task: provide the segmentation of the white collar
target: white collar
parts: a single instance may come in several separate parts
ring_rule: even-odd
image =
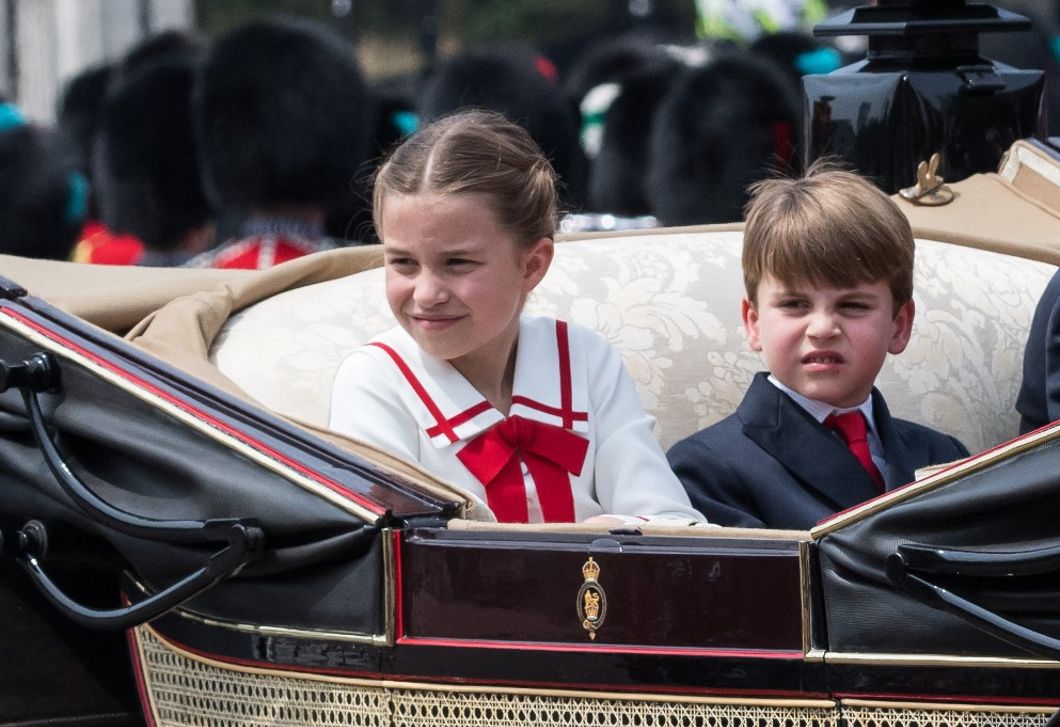
[[[372,341],[390,347],[405,363],[432,404],[434,410],[412,384],[400,390],[403,402],[436,447],[445,447],[460,441],[467,441],[504,419],[503,415],[496,409],[449,363],[426,354],[404,330],[397,326]],[[571,379],[571,400],[566,408],[575,415],[565,419],[562,415],[563,408],[557,322],[550,318],[521,318],[513,385],[513,401],[510,414],[581,432],[588,431],[588,399],[584,351],[568,339]],[[447,423],[441,427],[437,424],[439,415]]]
[[[871,394],[859,405],[854,407],[838,408],[830,404],[809,398],[789,388],[771,374],[767,378],[772,384],[785,393],[821,424],[829,416],[833,414],[840,414],[859,410],[864,416],[869,429],[875,432],[875,424]]]

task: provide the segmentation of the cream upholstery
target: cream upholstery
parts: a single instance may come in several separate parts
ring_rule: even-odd
[[[730,230],[707,230],[687,228],[652,234],[589,239],[560,244],[551,270],[528,304],[528,312],[573,320],[600,332],[621,350],[646,408],[658,418],[657,436],[664,447],[734,411],[761,362],[744,340],[740,319],[740,301],[743,291],[740,264],[741,232]],[[1023,346],[1036,302],[1055,267],[1046,263],[945,243],[917,240],[916,299],[917,312],[911,344],[902,356],[889,356],[878,382],[895,415],[921,422],[958,436],[973,453],[1015,437],[1019,423],[1013,407],[1020,383]],[[382,269],[374,269],[347,277],[294,289],[251,306],[229,319],[211,350],[211,357],[222,372],[271,409],[313,423],[326,424],[331,378],[343,355],[394,323],[384,298]]]

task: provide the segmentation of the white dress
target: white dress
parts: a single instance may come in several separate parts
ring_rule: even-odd
[[[416,463],[471,493],[504,522],[581,521],[598,514],[624,515],[626,520],[706,521],[692,506],[651,431],[655,420],[645,413],[617,350],[598,335],[582,327],[548,318],[521,318],[511,406],[508,418],[492,406],[450,363],[426,355],[402,328],[393,328],[347,356],[340,365],[332,389],[329,427]]]

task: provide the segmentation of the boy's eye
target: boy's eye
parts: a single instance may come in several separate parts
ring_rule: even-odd
[[[840,308],[843,310],[855,313],[871,310],[871,307],[868,303],[859,301],[848,301],[840,304]]]
[[[787,310],[799,310],[807,307],[806,301],[799,299],[784,299],[778,302],[778,307]]]
[[[413,259],[405,257],[396,257],[386,260],[387,264],[392,267],[406,269],[415,266],[415,262]]]

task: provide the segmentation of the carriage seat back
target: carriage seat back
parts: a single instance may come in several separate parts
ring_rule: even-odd
[[[743,287],[740,260],[742,232],[729,228],[676,228],[559,243],[552,269],[528,301],[526,313],[568,319],[599,332],[620,350],[646,409],[657,418],[656,435],[664,448],[734,412],[762,360],[746,343],[739,314]],[[1023,349],[1036,302],[1055,267],[1043,262],[940,242],[918,239],[915,278],[916,314],[911,342],[903,354],[888,357],[877,381],[894,415],[955,435],[974,453],[1006,441],[1018,434],[1018,416],[1013,406],[1020,386]],[[331,380],[343,356],[395,322],[385,299],[383,270],[373,269],[343,278],[294,289],[252,305],[228,320],[210,352],[219,370],[276,412],[319,425],[327,425]]]

